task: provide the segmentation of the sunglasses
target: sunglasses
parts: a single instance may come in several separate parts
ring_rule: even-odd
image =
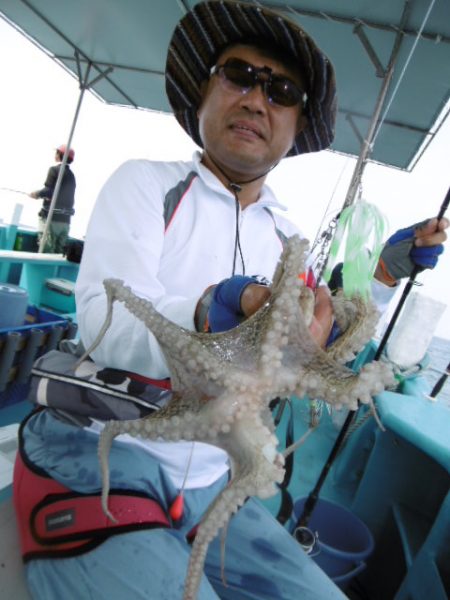
[[[236,91],[243,95],[246,94],[259,83],[269,103],[285,107],[291,107],[300,103],[305,105],[307,98],[307,94],[302,90],[290,79],[284,76],[273,74],[272,69],[266,66],[260,68],[240,59],[234,58],[230,58],[222,65],[216,65],[211,68],[210,75],[218,75],[224,86],[232,91]]]

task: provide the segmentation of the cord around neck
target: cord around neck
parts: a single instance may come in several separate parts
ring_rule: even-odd
[[[265,176],[277,166],[278,162],[274,163],[271,167],[262,173],[249,180],[236,182],[232,180],[226,172],[219,165],[212,157],[212,156],[208,154],[209,159],[218,170],[225,178],[227,181],[227,186],[235,195],[237,198],[237,194],[242,191],[242,186],[253,182]]]
[[[241,259],[242,269],[242,274],[245,275],[245,264],[241,247],[240,240],[239,218],[240,206],[237,191],[231,188],[235,196],[235,206],[236,210],[235,215],[235,239],[233,261],[232,272],[232,276],[235,276],[236,266],[237,252],[239,249],[239,254]]]
[[[270,168],[263,173],[249,180],[237,182],[232,181],[225,171],[221,168],[213,158],[208,153],[208,157],[221,174],[224,176],[227,181],[227,187],[233,192],[235,199],[236,214],[235,221],[236,226],[235,229],[235,239],[233,261],[231,277],[236,274],[236,263],[238,250],[242,266],[242,274],[246,275],[245,264],[240,241],[239,219],[240,203],[238,194],[242,191],[242,186],[253,182],[267,175],[278,163],[273,164]]]

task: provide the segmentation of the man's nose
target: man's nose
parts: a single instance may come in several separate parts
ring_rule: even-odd
[[[267,108],[268,99],[264,90],[264,81],[258,81],[246,94],[241,97],[240,105],[244,107],[253,112],[265,112]]]

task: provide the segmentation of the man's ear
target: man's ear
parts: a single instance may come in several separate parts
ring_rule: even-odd
[[[202,103],[206,96],[208,89],[209,80],[203,80],[200,85],[199,92],[200,90],[200,95],[201,99],[200,104]]]
[[[203,80],[200,85],[199,89],[200,95],[200,99],[198,105],[197,113],[197,117],[199,117],[199,112],[202,106],[206,96],[208,87],[209,80]]]
[[[302,114],[301,113],[298,119],[296,134],[297,135],[307,126],[308,122],[306,115]]]

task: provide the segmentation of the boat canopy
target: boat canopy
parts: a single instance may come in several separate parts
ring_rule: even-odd
[[[330,58],[336,68],[339,109],[335,141],[332,150],[358,157],[365,140],[369,143],[371,160],[410,171],[448,113],[450,93],[450,3],[446,0],[356,0],[348,3],[331,0],[296,0],[255,2],[262,6],[279,9],[306,29]],[[0,14],[74,76],[89,90],[107,103],[170,113],[164,85],[164,70],[168,43],[176,23],[197,2],[185,0],[14,0],[0,0]],[[376,118],[370,131],[374,113]],[[383,126],[377,129],[381,118]]]

